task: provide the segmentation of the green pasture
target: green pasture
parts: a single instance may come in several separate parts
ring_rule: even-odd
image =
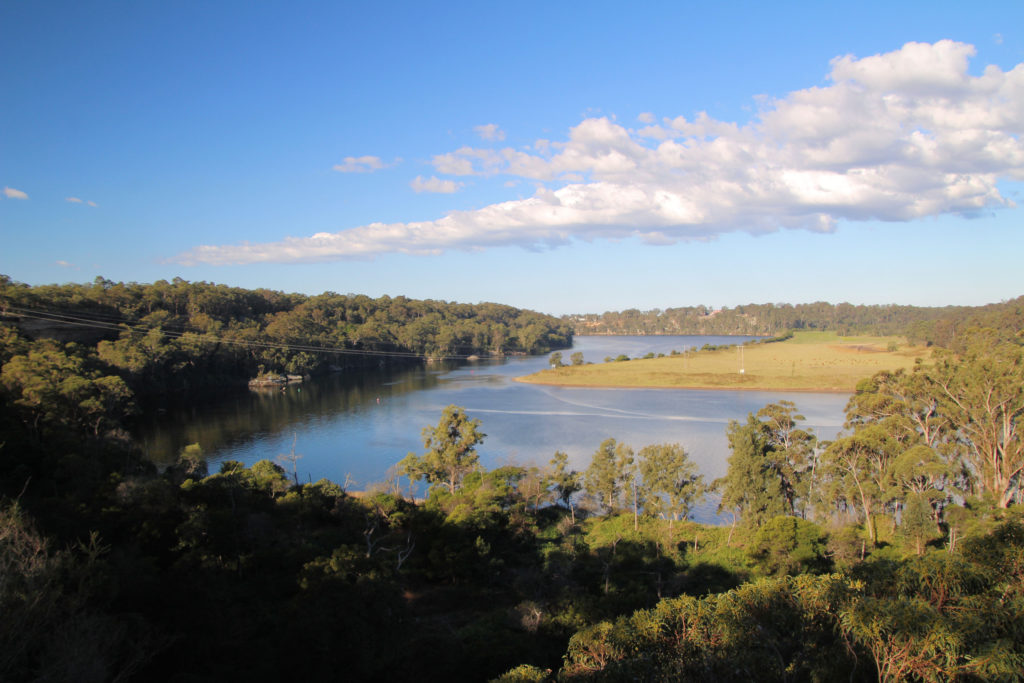
[[[868,336],[843,337],[827,332],[796,333],[791,340],[767,344],[759,343],[712,351],[692,351],[673,356],[606,363],[602,359],[588,358],[585,365],[548,369],[520,379],[524,382],[568,386],[675,388],[694,388],[852,392],[858,381],[883,370],[911,369],[919,359],[927,359],[931,353],[928,348],[909,346],[904,338]]]

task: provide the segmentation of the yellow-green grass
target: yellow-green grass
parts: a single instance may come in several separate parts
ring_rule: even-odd
[[[927,348],[911,346],[903,338],[865,336],[841,337],[833,333],[808,332],[797,333],[789,341],[766,344],[753,344],[716,351],[695,351],[668,357],[620,362],[601,362],[546,370],[518,379],[523,382],[567,386],[675,388],[853,392],[858,381],[883,370],[911,369],[918,358],[928,359],[931,353]]]

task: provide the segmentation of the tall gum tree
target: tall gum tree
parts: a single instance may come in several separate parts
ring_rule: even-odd
[[[869,379],[862,380],[847,405],[845,428],[853,430],[855,435],[870,427],[884,430],[895,443],[896,456],[889,462],[883,501],[897,511],[910,501],[919,509],[923,501],[929,503],[933,520],[938,524],[943,507],[953,495],[962,493],[960,483],[967,475],[961,462],[961,446],[947,414],[942,408],[936,387],[929,377],[930,367],[920,363],[913,371],[879,372]],[[901,520],[908,516],[901,513]]]
[[[438,425],[425,427],[422,433],[426,451],[421,457],[411,453],[399,463],[399,471],[413,480],[425,479],[431,484],[444,485],[452,495],[459,488],[464,477],[477,467],[479,459],[476,448],[486,436],[480,430],[480,420],[470,419],[461,407],[450,405],[445,408]]]
[[[682,446],[678,444],[660,444],[643,447],[639,453],[639,468],[645,491],[646,507],[653,513],[662,514],[670,519],[670,528],[674,520],[687,518],[694,503],[704,498],[706,488],[702,474],[698,474],[696,464],[690,459]]]
[[[722,491],[720,510],[733,510],[747,524],[755,527],[776,516],[803,514],[808,501],[811,478],[815,464],[816,439],[813,433],[798,426],[806,418],[798,413],[794,403],[784,400],[766,405],[755,414],[750,412],[745,425],[733,420],[727,428],[727,436],[731,453],[726,476],[712,483],[712,487]]]
[[[858,430],[852,435],[838,439],[831,443],[822,456],[823,474],[827,488],[826,496],[831,502],[845,505],[858,509],[868,531],[871,542],[876,544],[877,538],[875,515],[884,505],[890,467],[901,449],[898,443],[881,425],[871,424]]]
[[[938,355],[936,365],[929,373],[941,405],[956,432],[963,456],[977,478],[980,492],[991,495],[997,506],[1005,508],[1021,497],[1021,480],[1024,473],[1024,427],[1021,423],[1024,412],[1024,349],[1012,343],[998,341],[993,333],[985,330],[975,333],[973,342],[961,357],[946,351]]]
[[[919,364],[910,374],[901,369],[895,372],[883,371],[859,383],[846,408],[846,428],[853,430],[869,424],[879,424],[886,428],[894,438],[907,448],[917,444],[922,444],[940,451],[948,451],[947,446],[952,436],[949,419],[940,408],[940,401],[934,385],[929,378],[925,366]]]
[[[748,526],[758,527],[770,518],[787,513],[782,483],[776,472],[770,457],[771,447],[762,423],[751,413],[745,425],[732,420],[726,430],[731,454],[728,459],[727,473],[724,477],[715,481],[712,486],[722,492],[719,510],[730,510]]]
[[[785,400],[775,403],[770,403],[757,412],[756,417],[760,420],[769,450],[768,454],[771,465],[779,479],[782,494],[786,502],[787,514],[802,514],[807,502],[811,479],[810,474],[814,467],[815,449],[817,441],[812,431],[801,428],[799,424],[807,418],[798,413],[795,403]]]
[[[588,493],[593,496],[610,512],[615,510],[633,463],[633,450],[626,444],[617,442],[614,438],[608,438],[602,442],[592,457],[591,463],[584,474],[584,486]]]
[[[576,523],[575,510],[572,497],[583,488],[582,475],[578,472],[569,468],[568,454],[563,451],[556,451],[550,463],[550,472],[548,481],[556,497],[564,506],[570,510],[572,523]]]

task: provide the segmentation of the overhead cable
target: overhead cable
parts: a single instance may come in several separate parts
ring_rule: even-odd
[[[187,336],[198,341],[235,345],[257,348],[376,357],[414,358],[418,359],[429,358],[440,360],[465,360],[471,356],[453,354],[438,356],[412,352],[394,351],[386,351],[319,346],[303,344],[268,342],[229,338],[198,331],[167,329],[161,325],[148,325],[141,323],[115,322],[79,315],[75,315],[9,305],[4,309],[9,313],[25,318],[80,327],[116,331],[130,330],[140,332],[149,332],[155,330],[168,337],[181,339]]]

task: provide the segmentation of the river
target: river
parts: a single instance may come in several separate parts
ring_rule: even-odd
[[[599,389],[539,386],[512,381],[548,366],[548,355],[491,361],[451,363],[333,375],[275,390],[250,391],[209,405],[154,414],[138,425],[137,435],[150,458],[159,463],[171,462],[185,444],[200,443],[212,473],[228,458],[249,464],[295,452],[298,476],[304,481],[326,478],[359,490],[385,479],[388,469],[411,451],[422,453],[421,429],[437,422],[445,405],[461,405],[472,418],[480,419],[486,438],[478,450],[482,466],[546,464],[557,449],[568,453],[573,468],[583,470],[602,440],[612,437],[637,449],[653,443],[680,443],[709,481],[725,474],[728,454],[725,430],[729,420],[742,420],[768,403],[784,399],[793,401],[819,438],[832,439],[841,428],[847,394],[649,389]],[[752,337],[674,336],[576,336],[573,349],[561,351],[566,362],[571,352],[580,351],[589,363],[624,354],[635,358],[650,352],[666,354],[708,344],[740,343]],[[696,519],[709,522],[715,518],[713,500],[696,511]]]

